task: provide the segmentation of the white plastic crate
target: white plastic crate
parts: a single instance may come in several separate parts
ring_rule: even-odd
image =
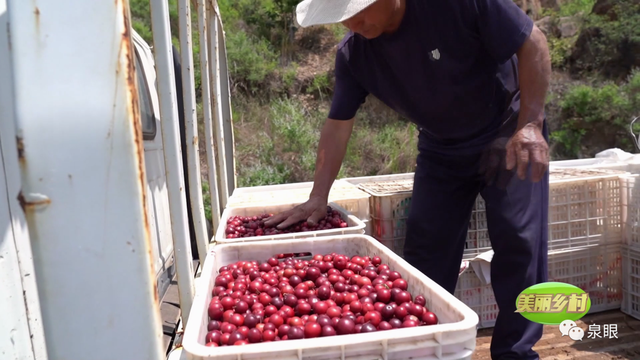
[[[404,236],[396,238],[392,239],[384,240],[375,239],[377,240],[382,244],[402,258],[404,258],[404,250],[405,238]]]
[[[621,177],[622,191],[623,224],[624,240],[623,242],[631,247],[640,248],[640,179],[638,175],[626,175]]]
[[[486,207],[483,198],[479,195],[476,199],[471,215],[469,223],[463,256],[466,259],[470,259],[475,257],[480,254],[492,249],[489,236],[487,216],[486,215]]]
[[[222,215],[219,226],[216,233],[215,240],[218,243],[254,242],[258,241],[303,238],[322,236],[329,236],[347,234],[364,234],[365,225],[361,220],[340,206],[334,203],[329,203],[329,206],[341,213],[341,218],[347,222],[348,227],[342,228],[336,228],[328,230],[322,230],[282,234],[267,236],[258,236],[242,238],[236,238],[228,239],[226,236],[226,228],[227,220],[233,216],[251,216],[263,214],[275,214],[289,210],[299,204],[295,203],[292,204],[278,205],[252,206],[229,208],[225,209]]]
[[[239,188],[235,189],[227,204],[227,208],[266,205],[279,205],[291,203],[302,203],[308,199],[313,186],[313,182],[306,182],[302,183],[298,183],[262,186]],[[329,201],[339,205],[363,221],[369,221],[369,201],[370,195],[348,182],[340,180],[336,180],[332,185],[329,195]]]
[[[357,185],[361,189],[370,194],[371,235],[391,249],[402,256],[403,252],[406,233],[406,223],[410,209],[412,196],[414,173],[409,173],[401,174],[342,179]],[[490,249],[487,227],[486,216],[484,210],[484,202],[479,195],[471,217],[467,239],[470,254],[479,254],[478,249]]]
[[[623,210],[621,197],[622,189],[620,177],[626,173],[619,171],[596,169],[572,168],[557,168],[550,171],[549,210],[549,250],[553,251],[602,244],[614,244],[622,242],[622,224]],[[411,200],[411,190],[413,186],[413,173],[406,174],[342,179],[357,185],[371,195],[371,235],[400,253],[406,233],[406,222]],[[464,258],[469,259],[491,249],[485,205],[483,198],[478,196],[472,211],[464,252]],[[640,196],[638,196],[638,227],[631,230],[637,232],[637,240],[640,244]]]
[[[202,276],[198,283],[192,308],[182,342],[183,347],[193,360],[274,360],[383,359],[405,360],[414,359],[452,359],[470,359],[475,346],[478,318],[475,313],[452,295],[374,239],[364,235],[343,236],[217,245],[211,249],[203,267]],[[306,339],[213,348],[204,345],[208,321],[207,309],[212,296],[214,281],[220,267],[242,260],[264,261],[275,254],[310,252],[314,254],[341,253],[349,256],[360,255],[377,255],[394,270],[399,271],[408,282],[410,292],[423,295],[427,301],[426,306],[438,316],[440,323],[436,325],[323,338]]]
[[[587,248],[550,252],[548,256],[548,281],[556,281],[574,285],[582,289],[589,294],[591,301],[590,314],[620,308],[622,303],[622,285],[623,273],[626,281],[631,281],[622,268],[621,245],[603,245]],[[454,295],[477,313],[479,318],[478,328],[494,327],[499,312],[492,286],[483,284],[474,271],[473,267],[469,267],[460,275]],[[629,308],[634,310],[640,316],[640,275],[640,252],[636,252],[637,256],[635,264],[636,268],[635,287],[630,286],[635,290],[636,297],[629,297]]]
[[[624,281],[623,286],[623,300],[621,308],[622,312],[640,320],[640,249],[625,246],[622,248],[623,268],[623,277]]]
[[[494,293],[490,284],[484,285],[477,275],[471,265],[460,275],[454,295],[473,310],[476,312],[479,318],[478,328],[489,328],[494,326],[499,312]]]
[[[562,282],[574,285],[588,293],[591,300],[591,313],[621,308],[623,280],[622,268],[621,245],[599,245],[586,248],[566,250],[550,253],[548,261],[548,281]]]
[[[579,248],[602,244],[618,244],[622,242],[622,221],[623,213],[621,176],[626,173],[616,171],[587,169],[563,168],[550,170],[549,199],[549,229],[548,246],[550,251],[557,251],[574,248]],[[476,201],[469,227],[464,253],[465,260],[472,258],[491,249],[484,200],[479,196]],[[636,230],[640,235],[640,228]]]
[[[618,171],[568,168],[551,170],[549,202],[549,250],[558,250],[604,244],[615,244],[622,243],[622,216],[623,218],[621,175],[626,174]]]
[[[387,244],[397,244],[393,247],[398,248],[399,238],[404,238],[406,231],[406,220],[408,216],[410,208],[412,195],[414,173],[389,175],[355,178],[344,179],[344,181],[349,182],[358,186],[358,188],[371,195],[370,202],[371,234],[377,239],[383,241]]]

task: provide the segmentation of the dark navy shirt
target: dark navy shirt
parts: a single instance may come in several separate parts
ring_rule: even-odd
[[[435,146],[448,148],[487,143],[495,134],[502,123],[519,110],[519,91],[516,52],[528,37],[534,22],[511,0],[406,0],[405,15],[399,28],[393,33],[370,40],[350,31],[339,44],[335,62],[336,84],[329,119],[346,120],[353,118],[368,94],[372,94],[403,116],[417,124]]]

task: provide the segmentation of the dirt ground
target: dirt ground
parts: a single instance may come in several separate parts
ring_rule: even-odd
[[[624,314],[617,310],[589,315],[578,321],[577,325],[584,330],[585,334],[583,341],[574,341],[560,333],[558,326],[545,326],[543,336],[534,348],[539,354],[541,360],[565,360],[569,359],[592,360],[640,360],[640,321]],[[471,360],[491,360],[489,348],[493,329],[480,329],[478,333],[476,350]],[[618,338],[604,338],[588,339],[588,333],[589,325],[600,325],[602,336],[602,329],[608,324],[617,324]]]

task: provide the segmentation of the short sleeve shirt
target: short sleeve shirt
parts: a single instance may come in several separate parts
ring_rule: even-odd
[[[403,116],[417,124],[434,142],[453,143],[479,142],[495,131],[505,119],[519,110],[519,91],[516,53],[531,33],[533,22],[512,0],[406,0],[405,16],[396,32],[371,39],[349,32],[338,46],[335,62],[336,83],[329,118],[337,120],[352,119],[367,96],[372,94]]]

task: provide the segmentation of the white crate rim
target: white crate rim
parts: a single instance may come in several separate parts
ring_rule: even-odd
[[[422,282],[436,291],[461,313],[463,320],[453,323],[405,328],[362,334],[356,334],[317,338],[253,344],[241,346],[213,347],[207,347],[199,342],[197,336],[201,324],[200,319],[204,317],[208,318],[207,310],[208,306],[207,300],[209,289],[202,287],[197,289],[182,343],[183,348],[190,354],[198,357],[209,358],[237,355],[239,360],[241,354],[258,354],[263,352],[300,351],[303,343],[305,350],[319,349],[325,347],[334,347],[375,342],[383,342],[385,349],[388,339],[416,338],[417,340],[421,337],[449,331],[466,331],[470,329],[475,329],[479,321],[477,314],[453,295],[449,293],[428,277],[416,270],[414,275]],[[387,255],[399,262],[411,266],[399,256],[387,250],[372,237],[364,235],[340,235],[328,237],[318,237],[311,239],[293,239],[277,241],[270,240],[260,243],[269,245],[278,244],[287,245],[312,241],[318,242],[335,239],[347,239],[360,238],[365,239]],[[206,284],[215,271],[215,253],[223,251],[228,247],[251,246],[251,243],[231,243],[218,245],[210,250],[203,267],[201,282]],[[472,353],[473,349],[466,349],[464,357],[468,356]],[[460,339],[450,344],[461,343]],[[440,346],[449,344],[439,342]]]

